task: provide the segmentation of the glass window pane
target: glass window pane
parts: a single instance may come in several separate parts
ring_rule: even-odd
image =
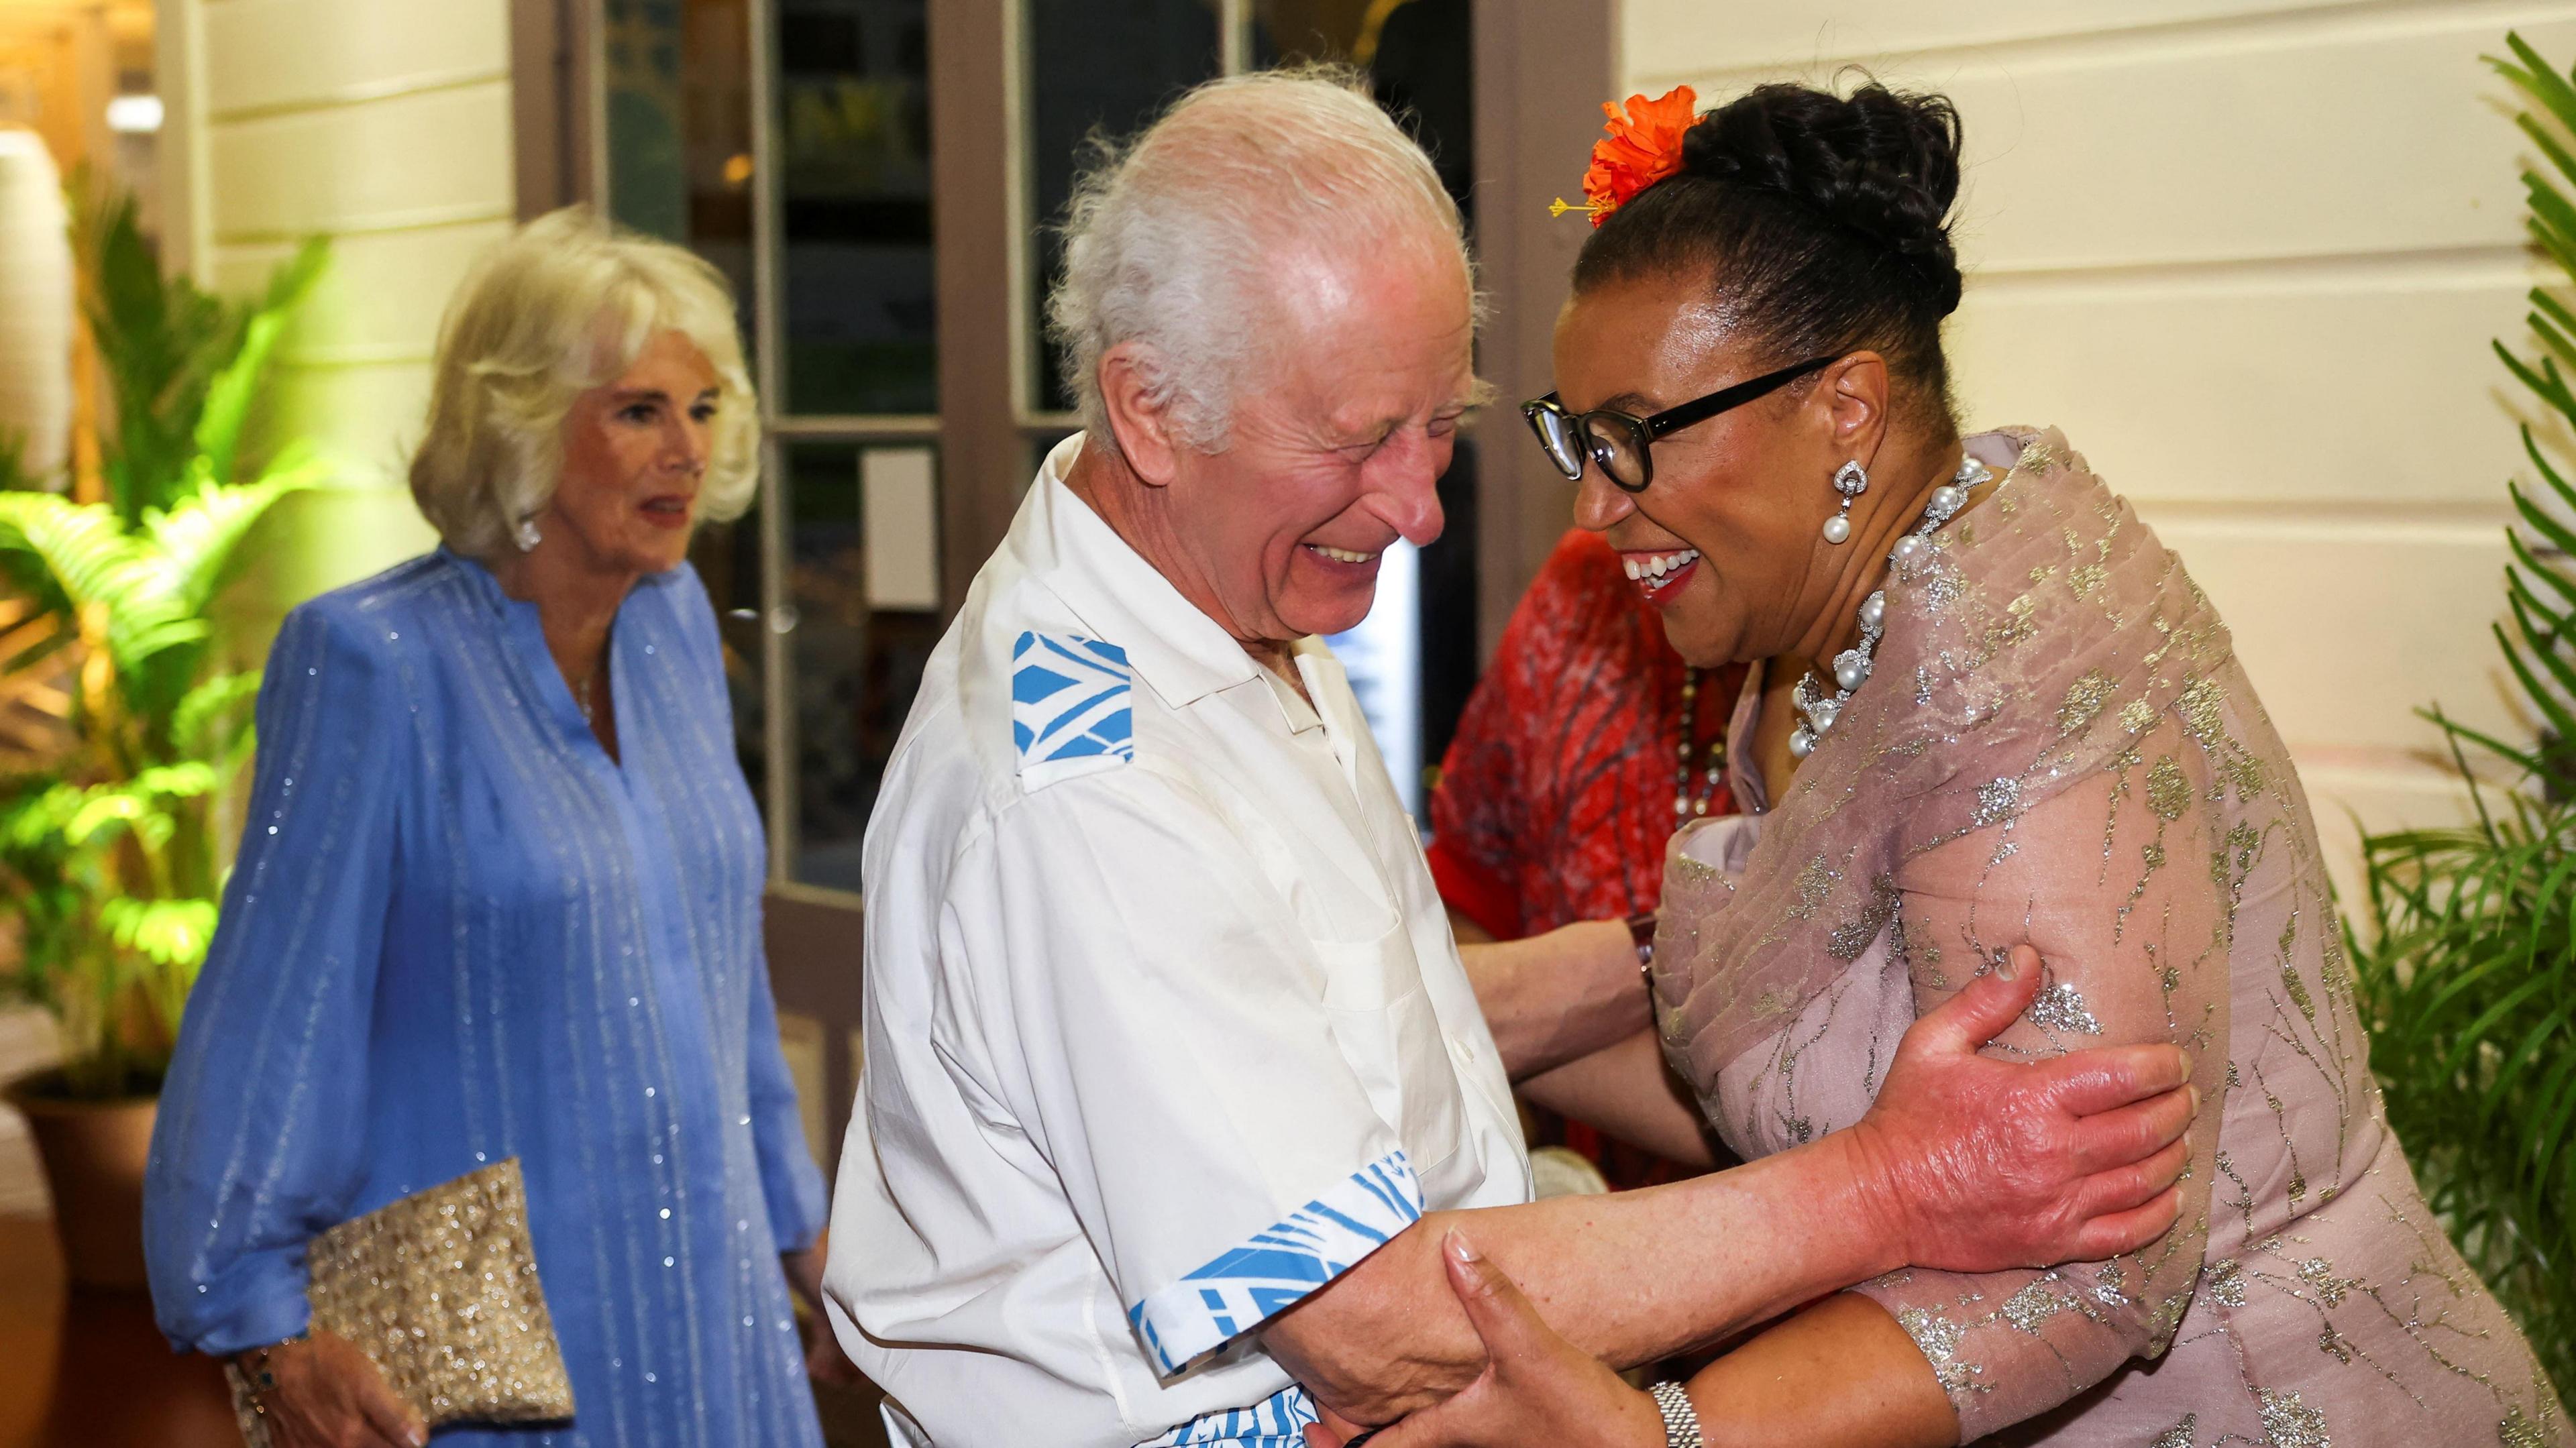
[[[785,410],[792,414],[924,414],[938,410],[930,163],[926,0],[778,0],[777,146],[781,161]]]
[[[1426,772],[1440,765],[1455,732],[1457,721],[1478,677],[1481,661],[1478,621],[1477,517],[1479,437],[1463,434],[1457,441],[1450,467],[1436,485],[1445,518],[1442,536],[1420,550],[1418,572],[1421,714],[1420,762]],[[1489,418],[1509,410],[1497,408]]]
[[[795,878],[805,884],[858,891],[862,835],[887,761],[918,688],[923,668],[942,631],[937,560],[935,456],[926,444],[791,443],[784,450],[790,517],[790,600],[798,622],[790,637],[798,744]]]
[[[747,351],[753,318],[748,13],[743,0],[605,0],[604,61],[608,154],[608,210],[622,225],[691,247],[727,276],[743,318]]]
[[[1035,244],[1031,248],[1030,324],[1033,407],[1041,411],[1070,409],[1073,404],[1045,332],[1045,295],[1061,267],[1060,226],[1075,176],[1088,159],[1086,140],[1095,133],[1122,139],[1142,128],[1173,95],[1222,71],[1217,0],[1025,0],[1027,167]]]
[[[735,718],[737,754],[755,800],[767,813],[763,628],[760,613],[759,521],[757,509],[731,522],[704,525],[692,543],[689,560],[701,577],[717,616],[727,687]]]

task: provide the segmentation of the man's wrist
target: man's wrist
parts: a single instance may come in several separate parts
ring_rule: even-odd
[[[1816,1221],[1837,1225],[1825,1233],[1832,1243],[1840,1270],[1826,1275],[1837,1278],[1825,1290],[1837,1290],[1901,1268],[1911,1260],[1906,1212],[1894,1188],[1895,1179],[1874,1129],[1865,1122],[1830,1134],[1797,1150],[1810,1155],[1809,1170],[1816,1174],[1808,1202],[1828,1208],[1815,1214]]]

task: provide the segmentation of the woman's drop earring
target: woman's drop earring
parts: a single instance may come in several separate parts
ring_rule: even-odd
[[[1856,460],[1846,462],[1833,476],[1832,485],[1841,496],[1840,510],[1823,525],[1823,537],[1830,544],[1838,545],[1847,541],[1852,531],[1848,516],[1854,500],[1866,490],[1868,479],[1865,469]]]
[[[515,546],[523,553],[530,552],[541,542],[542,536],[535,518],[531,515],[523,518],[516,524],[512,537]]]

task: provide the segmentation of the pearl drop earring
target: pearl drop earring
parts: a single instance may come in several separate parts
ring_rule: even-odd
[[[1855,460],[1846,462],[1833,476],[1832,485],[1841,496],[1840,510],[1823,524],[1822,535],[1829,544],[1838,545],[1847,541],[1851,531],[1848,515],[1855,499],[1868,487],[1868,476],[1861,464]]]
[[[532,551],[542,541],[542,535],[533,516],[521,518],[513,530],[512,539],[517,549],[523,553]]]

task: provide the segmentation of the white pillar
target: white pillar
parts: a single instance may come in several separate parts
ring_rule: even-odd
[[[331,236],[334,259],[281,352],[271,435],[311,438],[343,463],[348,486],[293,503],[260,548],[258,593],[274,608],[420,552],[435,540],[409,502],[403,471],[421,425],[439,313],[472,257],[508,232],[516,212],[508,0],[159,0],[161,84],[172,115],[168,167],[174,254],[207,285],[233,293],[258,287],[308,234]]]

